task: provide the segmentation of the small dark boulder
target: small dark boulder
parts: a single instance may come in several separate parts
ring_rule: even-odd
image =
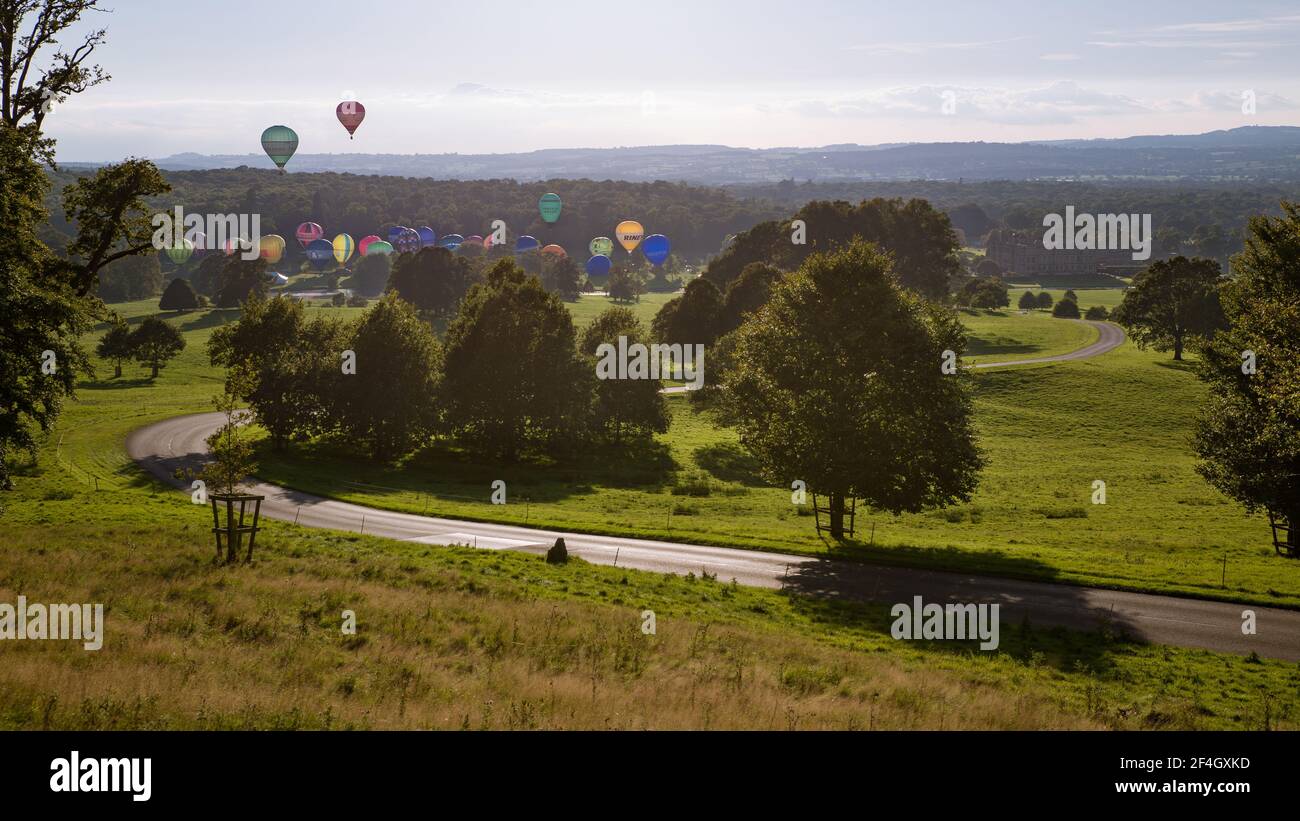
[[[557,538],[554,545],[548,549],[546,556],[547,563],[556,564],[566,563],[568,559],[568,552],[563,538]]]

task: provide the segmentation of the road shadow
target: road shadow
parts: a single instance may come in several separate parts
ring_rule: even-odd
[[[848,555],[837,549],[837,558],[822,558],[812,562],[791,563],[782,587],[795,609],[814,620],[835,627],[865,629],[892,639],[891,628],[896,620],[889,609],[902,603],[913,609],[918,595],[923,605],[999,605],[999,641],[997,651],[1036,665],[1045,664],[1063,672],[1103,672],[1114,666],[1110,655],[1128,645],[1141,642],[1139,629],[1131,620],[1090,602],[1085,588],[1049,582],[1056,570],[1032,559],[1008,555],[998,556],[984,571],[987,575],[925,568],[961,565],[948,557],[970,559],[957,551],[892,547],[888,549],[861,549]],[[914,640],[931,650],[963,654],[984,652],[974,640]],[[898,562],[898,558],[925,553],[925,564]],[[1035,580],[1008,578],[1002,576],[1033,576]],[[872,559],[894,562],[890,564],[867,563]]]

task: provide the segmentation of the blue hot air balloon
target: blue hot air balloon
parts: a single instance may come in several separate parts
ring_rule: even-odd
[[[671,247],[668,238],[661,234],[655,234],[647,237],[642,241],[641,248],[648,261],[654,266],[659,266],[669,257]]]
[[[437,243],[437,235],[431,227],[426,226],[422,226],[416,229],[420,239],[422,247],[434,247]]]
[[[410,230],[403,226],[398,225],[389,229],[387,233],[387,241],[396,249],[400,237],[403,231]]]
[[[540,246],[539,240],[529,235],[523,235],[517,238],[515,249],[516,254],[537,250]]]
[[[595,255],[588,260],[585,266],[586,273],[589,277],[602,278],[608,275],[612,268],[612,261],[608,256],[602,255]]]
[[[454,252],[465,240],[464,236],[457,234],[449,234],[443,236],[438,242],[438,246]]]
[[[331,263],[335,261],[333,241],[320,238],[311,242],[306,246],[305,253],[310,264],[318,271],[322,271]]]

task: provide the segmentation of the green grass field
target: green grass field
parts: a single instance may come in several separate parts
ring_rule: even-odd
[[[269,523],[252,567],[213,567],[207,512],[143,476],[127,460],[121,444],[129,431],[152,420],[208,409],[222,376],[207,364],[201,343],[233,311],[173,317],[185,330],[189,347],[152,385],[130,364],[122,379],[85,383],[46,445],[39,466],[18,467],[18,491],[3,495],[7,550],[0,551],[0,600],[105,601],[109,616],[105,650],[92,655],[64,644],[13,643],[0,670],[0,728],[322,728],[326,727],[619,728],[1295,728],[1300,720],[1300,670],[1293,664],[1126,643],[1113,636],[1005,625],[999,653],[977,653],[964,644],[894,642],[884,605],[849,605],[690,577],[675,577],[574,563],[558,569],[528,555],[421,546]],[[909,517],[862,517],[859,524],[876,524],[875,543],[838,550],[873,559],[1293,603],[1298,584],[1287,563],[1262,555],[1261,526],[1218,498],[1193,476],[1181,438],[1200,388],[1187,372],[1127,348],[1092,362],[980,374],[979,415],[991,468],[974,503],[952,511]],[[467,465],[453,452],[423,453],[395,472],[349,463],[348,477],[415,491],[334,492],[372,504],[416,509],[432,495],[431,512],[510,519],[804,551],[825,551],[784,491],[757,480],[731,435],[678,397],[671,429],[645,463],[632,471],[593,454],[590,464],[506,474],[513,498],[534,497],[527,506],[488,507],[486,490],[498,467]],[[265,465],[262,474],[328,490],[344,464],[327,448],[311,447]],[[359,636],[340,636],[337,616],[345,607],[358,612]],[[1093,477],[1110,482],[1106,507],[1088,506]],[[1230,552],[1228,589],[1217,588],[1220,547]],[[657,612],[657,636],[640,634],[640,612]],[[137,319],[153,310],[143,303],[121,308]],[[708,496],[673,495],[677,485]],[[989,329],[1013,318],[986,317]]]
[[[1188,437],[1203,388],[1186,367],[1128,345],[1091,361],[978,372],[977,424],[989,463],[972,503],[940,511],[897,517],[860,512],[858,542],[833,547],[816,538],[811,518],[790,503],[790,493],[760,478],[731,431],[720,427],[683,397],[671,398],[672,427],[634,462],[592,450],[585,463],[547,466],[475,464],[453,449],[431,447],[396,467],[372,465],[328,443],[294,447],[286,454],[263,453],[260,476],[328,496],[389,508],[447,516],[807,553],[830,552],[869,560],[1291,606],[1300,605],[1300,565],[1275,557],[1263,517],[1250,517],[1195,475]],[[190,345],[151,388],[141,369],[130,366],[123,379],[87,384],[51,439],[50,455],[87,486],[127,486],[139,476],[121,448],[127,432],[155,419],[209,409],[221,375],[208,365],[201,346],[216,323],[233,320],[235,311],[181,316]],[[1092,341],[1088,326],[1036,314],[964,315],[972,330],[972,350],[992,351],[978,360],[1062,352]],[[513,504],[490,506],[488,487],[497,478],[507,480]],[[1091,504],[1093,480],[1107,482],[1107,504]],[[139,316],[153,309],[148,303],[123,306],[124,314]],[[355,314],[362,309],[310,309]]]
[[[1089,307],[1098,306],[1105,307],[1109,312],[1119,305],[1123,298],[1125,290],[1116,288],[1075,288],[1075,293],[1078,298],[1078,304],[1081,310],[1086,311]],[[1037,293],[1045,290],[1052,296],[1054,303],[1061,300],[1067,289],[1063,288],[1036,288],[1013,287],[1008,290],[1012,308],[1007,310],[1014,310],[1022,293],[1026,291]],[[1050,315],[1050,310],[1043,310],[1043,315]]]

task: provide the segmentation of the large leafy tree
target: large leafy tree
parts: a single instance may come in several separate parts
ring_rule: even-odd
[[[120,378],[122,374],[122,363],[133,357],[131,329],[128,323],[123,319],[119,317],[114,319],[107,331],[97,344],[96,353],[101,359],[113,361],[115,370],[114,378]]]
[[[720,288],[724,288],[752,262],[766,262],[785,270],[793,270],[811,254],[841,247],[858,238],[876,243],[894,257],[893,270],[902,285],[931,299],[940,300],[948,294],[951,280],[960,270],[958,238],[948,217],[921,199],[904,200],[877,198],[854,205],[843,201],[815,201],[807,203],[791,219],[802,221],[806,233],[802,243],[795,242],[795,230],[792,221],[763,223],[739,235],[721,255],[710,263],[705,276]]]
[[[248,375],[239,382],[245,389],[239,398],[248,402],[258,421],[268,432],[276,449],[282,449],[292,435],[303,427],[300,415],[310,407],[302,395],[312,387],[306,376],[308,357],[338,357],[342,351],[307,350],[303,343],[305,312],[301,302],[282,296],[267,300],[255,296],[245,302],[239,321],[214,330],[208,342],[208,353],[213,364],[232,369],[239,364],[247,365]],[[228,376],[228,386],[234,385]]]
[[[238,256],[229,256],[220,272],[217,291],[217,306],[223,308],[236,308],[248,299],[264,297],[267,289],[266,260],[262,259],[246,260]]]
[[[681,296],[673,299],[663,305],[652,320],[652,334],[656,341],[672,344],[698,344],[711,345],[724,330],[724,303],[721,295],[712,282],[701,276],[689,283]]]
[[[542,262],[541,279],[543,286],[563,299],[569,301],[576,300],[579,294],[583,273],[573,259],[567,255],[556,257],[549,256]]]
[[[485,282],[473,286],[447,331],[442,399],[450,428],[466,444],[505,459],[514,459],[531,447],[553,452],[572,442],[583,430],[589,418],[594,373],[576,351],[576,335],[570,313],[556,295],[546,291],[537,278],[528,275],[507,258],[490,268]]]
[[[729,331],[739,326],[746,316],[762,307],[766,302],[773,287],[782,278],[782,272],[774,266],[759,262],[755,262],[746,266],[738,277],[727,285],[723,305],[723,326]]]
[[[438,421],[436,398],[441,351],[436,336],[411,305],[390,292],[371,307],[352,334],[350,349],[355,355],[355,374],[340,375],[336,418],[341,431],[352,440],[365,444],[376,461],[387,462],[405,455],[433,433]],[[322,351],[321,356],[330,358],[332,366],[341,374],[340,358]]]
[[[77,375],[89,373],[88,359],[76,340],[107,312],[96,296],[99,273],[108,264],[148,249],[150,235],[144,198],[168,190],[158,170],[145,160],[130,160],[74,182],[63,193],[64,218],[77,232],[62,256],[55,256],[39,237],[48,216],[43,201],[49,184],[41,163],[53,163],[54,141],[43,134],[43,125],[53,105],[107,79],[101,69],[86,62],[104,39],[104,31],[91,31],[70,51],[62,48],[58,39],[86,13],[100,8],[90,0],[3,0],[0,4],[0,488],[12,488],[6,461],[14,452],[36,453],[36,430],[48,431],[57,419],[65,399],[72,395]]]
[[[387,281],[388,290],[397,292],[400,297],[422,311],[426,311],[436,316],[451,316],[476,278],[473,262],[468,258],[453,253],[445,248],[425,248],[414,254],[404,254],[399,257]]]
[[[1222,279],[1219,263],[1212,259],[1177,256],[1166,260],[1159,260],[1137,275],[1111,318],[1126,329],[1140,347],[1151,347],[1159,351],[1173,350],[1175,360],[1181,360],[1185,346],[1192,341],[1211,337],[1224,323],[1218,292]]]
[[[643,434],[668,431],[668,417],[666,401],[661,392],[661,379],[598,379],[596,383],[594,414],[595,423],[613,442],[620,442],[626,433]],[[598,350],[603,343],[618,346],[620,336],[625,337],[627,345],[650,344],[644,327],[631,310],[623,307],[610,307],[585,328],[579,340],[579,350],[586,357],[593,372],[596,366]]]
[[[846,497],[856,496],[872,507],[898,513],[969,500],[982,462],[975,440],[967,373],[943,373],[946,351],[959,358],[965,347],[964,331],[955,313],[901,288],[891,272],[889,259],[870,244],[856,241],[838,251],[813,256],[775,287],[769,302],[735,332],[735,346],[723,378],[720,405],[726,417],[737,425],[742,443],[755,455],[768,479],[788,485],[796,479],[829,498],[832,537],[842,538]]]
[[[171,359],[178,355],[185,347],[185,339],[179,330],[159,317],[151,316],[146,318],[131,333],[129,340],[132,355],[138,362],[151,368],[151,378],[158,378],[159,370]]]
[[[1195,448],[1201,460],[1197,471],[1219,490],[1253,510],[1264,508],[1292,525],[1291,546],[1300,553],[1300,367],[1300,208],[1294,203],[1283,203],[1283,217],[1254,216],[1249,224],[1245,250],[1233,258],[1235,276],[1220,289],[1227,326],[1205,349],[1197,373],[1211,388],[1196,434]]]

